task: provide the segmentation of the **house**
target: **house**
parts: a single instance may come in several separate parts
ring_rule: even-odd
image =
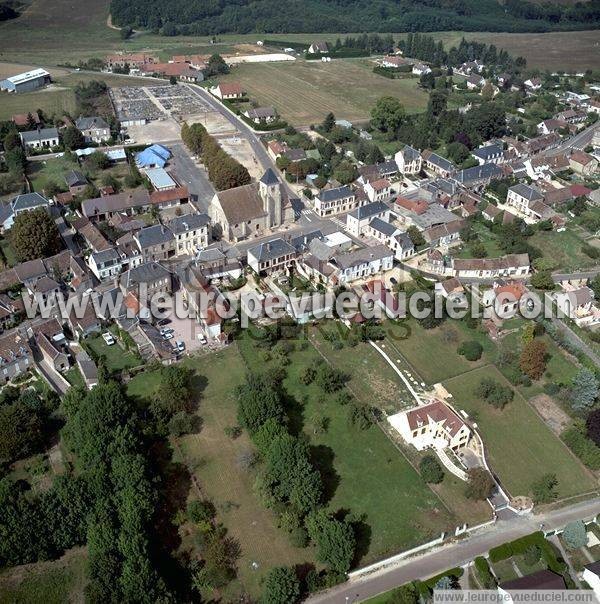
[[[86,218],[82,217],[77,219],[72,222],[72,226],[80,237],[84,240],[85,244],[94,252],[98,252],[109,249],[113,246],[106,238],[99,229]]]
[[[419,451],[429,448],[440,450],[448,448],[456,451],[468,445],[471,434],[470,429],[460,417],[448,406],[440,400],[434,398],[432,402],[388,417],[388,421],[400,434],[405,442],[415,447]]]
[[[416,63],[413,65],[412,72],[413,74],[418,76],[422,76],[422,75],[431,73],[431,68],[427,65],[423,63]]]
[[[75,294],[72,298],[79,302],[84,310],[82,314],[75,312],[76,304],[72,304],[72,309],[67,321],[69,327],[76,340],[80,340],[94,334],[99,333],[102,329],[101,319],[96,312],[93,301],[97,299],[97,294],[81,293],[83,294]]]
[[[574,151],[569,158],[569,165],[575,172],[584,176],[590,176],[596,172],[599,164],[598,159],[583,151]]]
[[[478,148],[471,151],[471,155],[477,160],[480,165],[491,163],[497,164],[503,162],[504,158],[504,149],[502,143],[493,143],[495,144],[486,145]]]
[[[28,294],[35,299],[41,308],[54,306],[56,303],[58,295],[60,291],[60,285],[53,279],[46,275],[27,285]]]
[[[162,190],[163,191],[153,191],[150,195],[150,202],[151,206],[155,206],[162,209],[179,205],[186,203],[189,199],[189,189],[185,186],[175,186],[174,188]]]
[[[281,238],[277,238],[248,249],[247,254],[247,261],[249,266],[258,274],[269,274],[287,269],[293,262],[297,255],[296,249],[289,243]]]
[[[533,216],[533,212],[532,208],[535,202],[543,202],[544,196],[536,189],[528,185],[520,183],[509,188],[506,201],[507,204],[515,208],[522,214],[529,217]]]
[[[119,274],[122,268],[120,255],[115,248],[110,247],[101,251],[94,252],[88,256],[87,262],[90,269],[95,276],[101,281],[105,281],[111,279]]]
[[[84,350],[82,350],[76,354],[76,363],[82,375],[87,389],[92,390],[98,383],[98,370],[96,365],[94,362]]]
[[[364,191],[366,192],[367,196],[371,202],[381,201],[390,197],[392,189],[390,183],[386,178],[367,182],[364,186]]]
[[[175,78],[180,81],[194,83],[202,82],[204,78],[203,72],[187,63],[163,63],[147,64],[139,68],[143,75],[149,76],[156,75],[167,78]]]
[[[372,247],[367,247],[354,251],[340,254],[336,254],[331,258],[330,263],[337,271],[336,277],[339,283],[347,283],[359,279],[364,279],[392,268],[393,264],[394,253],[385,245],[380,244]]]
[[[478,74],[470,74],[466,79],[466,83],[467,89],[471,90],[480,89],[486,84],[486,80],[482,76]]]
[[[272,140],[267,143],[267,152],[271,158],[275,161],[276,160],[285,153],[288,147],[286,143],[276,140]]]
[[[209,227],[210,219],[208,215],[203,213],[199,214],[194,213],[176,217],[167,223],[167,227],[174,234],[175,252],[176,257],[183,254],[192,255],[196,254],[198,250],[208,246],[210,235],[210,231]]]
[[[384,221],[389,221],[390,209],[386,204],[380,201],[375,202],[364,205],[354,209],[346,217],[346,223],[348,232],[356,236],[363,235],[373,218],[378,218]]]
[[[82,193],[85,189],[89,183],[87,179],[83,173],[77,170],[69,170],[65,175],[65,182],[68,188],[71,195],[78,195]]]
[[[515,316],[519,308],[521,300],[529,291],[524,283],[520,281],[510,280],[506,281],[500,280],[494,282],[492,287],[483,291],[480,299],[485,309],[493,307],[495,314],[502,319],[507,319]]]
[[[485,163],[480,165],[458,171],[454,177],[455,180],[466,188],[480,190],[494,179],[501,179],[504,175],[502,169],[495,163]]]
[[[556,292],[551,295],[556,304],[559,311],[572,320],[579,326],[591,325],[600,322],[600,310],[594,306],[594,293],[589,287],[585,286],[578,288],[571,287],[565,291]]]
[[[438,155],[430,150],[427,150],[422,153],[422,158],[426,169],[435,174],[444,178],[451,176],[455,171],[455,166],[448,160]]]
[[[82,132],[85,142],[89,143],[90,142],[101,143],[111,138],[111,134],[109,125],[103,118],[95,116],[90,117],[81,117],[75,121],[76,128]]]
[[[157,224],[141,229],[134,237],[141,251],[144,261],[163,261],[175,256],[175,237],[172,231],[163,224]]]
[[[24,314],[24,304],[21,298],[12,299],[8,294],[2,293],[0,296],[0,329],[5,330],[17,324]]]
[[[496,206],[489,202],[484,210],[482,210],[482,217],[486,220],[490,221],[494,221],[498,215],[500,215],[504,212]]]
[[[67,353],[66,338],[60,325],[56,318],[37,323],[30,328],[35,342],[45,362],[56,371],[61,372],[66,372],[69,368],[69,358]]]
[[[400,56],[391,55],[393,56],[385,56],[379,61],[379,65],[386,68],[392,68],[397,69],[403,67],[407,67],[412,64],[410,61]]]
[[[210,89],[210,93],[222,100],[226,100],[237,99],[243,98],[244,94],[243,88],[240,83],[234,82],[229,82],[225,83],[219,83],[217,86]]]
[[[569,126],[567,122],[562,120],[551,118],[553,119],[547,119],[537,124],[537,130],[539,134],[544,135],[557,132]]]
[[[545,590],[557,591],[566,589],[565,581],[563,577],[549,570],[545,569],[518,578],[513,580],[503,582],[498,585],[498,591],[504,601],[510,604],[514,603],[510,593],[512,591],[520,592],[526,590],[538,591]],[[516,601],[522,601],[523,595],[519,599],[515,598]]]
[[[594,592],[596,599],[600,600],[600,561],[596,561],[588,564],[584,566],[583,571],[581,577]]]
[[[121,276],[119,282],[121,289],[124,294],[134,293],[135,295],[140,294],[145,290],[149,299],[156,294],[166,294],[171,293],[172,287],[172,279],[170,271],[157,262],[149,262],[140,265],[125,272]]]
[[[17,328],[0,336],[0,380],[5,383],[30,369],[34,364],[33,353],[24,334]]]
[[[252,121],[257,124],[264,123],[269,124],[277,120],[277,113],[273,107],[259,107],[247,109],[243,114],[244,116]]]
[[[144,53],[120,53],[107,56],[105,59],[105,63],[110,71],[114,71],[115,68],[120,69],[130,69],[132,68],[139,69],[151,63],[158,63],[158,59],[154,56]]]
[[[556,133],[549,133],[549,134],[529,139],[524,145],[524,150],[528,155],[534,155],[553,148],[559,145],[561,141],[561,137]]]
[[[466,259],[452,258],[452,266],[455,276],[460,279],[465,278],[470,278],[493,279],[501,277],[526,277],[530,271],[530,263],[528,254],[511,254],[496,258]]]
[[[6,91],[16,93],[30,92],[43,87],[51,82],[51,76],[46,70],[40,68],[25,72],[12,76],[0,81],[0,91]]]
[[[60,144],[58,129],[56,128],[38,128],[38,129],[19,133],[23,145],[25,146],[26,150],[35,150],[46,149],[50,150],[54,147],[56,147]]]
[[[419,152],[411,146],[407,145],[395,154],[394,158],[399,170],[403,174],[417,174],[421,171],[422,165],[422,158]]]
[[[560,112],[555,116],[557,120],[565,121],[570,124],[577,124],[585,122],[587,118],[587,111],[578,111],[571,109],[569,109],[564,111]]]
[[[540,78],[532,78],[525,80],[524,85],[529,91],[536,91],[542,88],[542,82]]]
[[[323,41],[314,42],[309,46],[308,51],[309,54],[325,54],[329,53],[329,46],[327,42]]]
[[[42,208],[49,210],[49,201],[37,192],[17,195],[10,203],[0,205],[0,222],[1,230],[5,232],[11,229],[14,223],[15,218],[20,214]]]
[[[123,213],[129,215],[142,211],[150,207],[151,203],[150,195],[145,187],[141,187],[134,190],[92,199],[84,200],[81,206],[81,211],[84,217],[88,218],[91,222],[100,222],[108,220],[117,213]]]
[[[455,277],[450,278],[440,282],[436,282],[435,287],[435,294],[443,297],[452,301],[457,306],[467,306],[467,300],[465,290],[461,282]]]
[[[425,229],[422,234],[426,242],[432,247],[443,246],[449,246],[451,243],[456,242],[460,239],[460,232],[466,222],[460,218],[451,222],[442,224]]]
[[[340,187],[320,190],[315,196],[313,200],[314,208],[315,213],[320,217],[324,217],[352,210],[360,204],[354,191],[349,186],[345,185]]]
[[[294,220],[294,211],[286,191],[273,170],[269,168],[263,175],[258,183],[253,183],[218,192],[214,195],[209,204],[209,215],[215,230],[228,241],[236,241],[258,235],[263,235],[271,229],[279,227]]]
[[[407,232],[400,231],[393,236],[390,246],[395,251],[395,258],[400,261],[405,259],[415,254],[416,250],[413,242]]]

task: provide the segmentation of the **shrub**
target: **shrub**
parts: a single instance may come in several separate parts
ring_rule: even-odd
[[[483,556],[475,557],[474,563],[475,569],[480,582],[485,589],[494,589],[496,586],[496,581],[494,577],[491,572],[489,565],[487,561]]]
[[[198,500],[194,500],[187,505],[187,514],[189,521],[197,524],[206,523],[212,521],[216,515],[216,511],[213,503],[207,500],[200,501]]]
[[[548,503],[552,501],[557,497],[556,488],[558,482],[555,474],[548,473],[543,475],[541,478],[532,484],[532,495],[535,503]]]
[[[569,549],[578,549],[585,546],[587,543],[587,537],[585,525],[582,520],[576,520],[566,525],[563,532],[562,536],[565,543]]]
[[[482,500],[489,498],[493,492],[495,487],[495,483],[490,473],[482,467],[468,469],[468,482],[465,494],[469,499]]]
[[[483,348],[479,342],[475,340],[466,341],[461,344],[458,349],[458,353],[464,356],[467,360],[472,361],[476,361],[480,359],[483,352]]]
[[[570,427],[561,434],[561,438],[569,448],[586,466],[592,470],[600,470],[600,447],[595,444],[594,441],[587,437],[585,425],[581,421],[577,421]]]
[[[504,386],[497,381],[490,378],[483,378],[475,391],[476,395],[495,407],[502,409],[505,405],[513,400],[514,394],[513,390],[509,386]]]
[[[541,552],[540,548],[536,545],[530,545],[525,551],[523,556],[525,564],[529,566],[533,566],[540,560],[541,556]]]
[[[432,455],[425,455],[419,464],[419,470],[423,479],[428,483],[438,484],[444,479],[444,473],[442,467],[437,458]]]

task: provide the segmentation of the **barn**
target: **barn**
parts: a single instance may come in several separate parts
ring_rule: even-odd
[[[51,78],[49,73],[45,70],[40,68],[12,76],[4,80],[0,81],[0,90],[5,90],[9,92],[13,92],[20,93],[32,91],[40,88],[51,82]]]

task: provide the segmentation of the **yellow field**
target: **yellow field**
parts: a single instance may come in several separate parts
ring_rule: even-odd
[[[409,113],[423,110],[427,102],[427,94],[417,86],[418,78],[412,78],[392,80],[372,73],[373,63],[364,59],[334,60],[328,63],[302,61],[279,63],[246,64],[236,67],[224,80],[241,82],[251,99],[262,105],[274,106],[283,117],[292,124],[305,126],[322,121],[326,114],[331,111],[338,117],[352,121],[369,119],[370,111],[377,99],[387,94],[399,98]]]

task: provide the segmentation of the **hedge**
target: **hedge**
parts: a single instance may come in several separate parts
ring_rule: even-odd
[[[441,573],[430,578],[425,581],[416,581],[415,584],[420,594],[428,597],[431,591],[439,580],[444,577],[449,577],[454,579],[458,579],[464,574],[464,569],[460,567],[455,567]]]
[[[516,555],[523,555],[528,548],[534,545],[539,547],[542,553],[542,558],[547,565],[548,569],[556,573],[561,574],[566,570],[566,564],[557,557],[557,553],[552,544],[547,541],[540,530],[531,534],[493,548],[489,552],[489,558],[492,563],[496,563]]]
[[[487,561],[484,557],[480,556],[475,558],[474,563],[475,568],[482,585],[486,589],[491,589],[495,588],[497,584],[496,580],[491,571],[489,565]]]
[[[600,448],[592,440],[588,438],[585,432],[585,426],[576,423],[570,427],[561,434],[561,438],[569,448],[582,462],[585,465],[592,470],[596,470],[600,469]]]

